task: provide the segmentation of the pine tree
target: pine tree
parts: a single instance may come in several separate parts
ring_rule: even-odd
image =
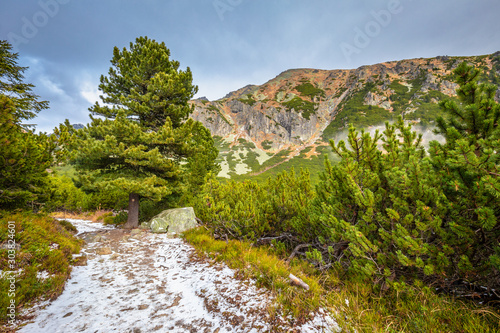
[[[335,262],[362,276],[368,277],[377,276],[377,280],[389,283],[399,276],[410,278],[425,276],[447,287],[459,279],[492,287],[500,286],[500,197],[499,166],[500,135],[498,126],[500,107],[494,99],[497,87],[484,83],[478,83],[479,71],[463,63],[455,71],[460,87],[457,91],[461,104],[446,100],[439,105],[448,113],[448,119],[439,118],[437,132],[445,137],[446,143],[431,142],[428,156],[421,145],[421,138],[401,121],[393,125],[387,125],[383,135],[370,136],[366,133],[359,134],[351,126],[348,138],[349,148],[343,141],[336,145],[331,141],[332,150],[342,159],[336,166],[328,163],[318,188],[310,223],[310,231],[330,249],[325,260]],[[384,142],[380,150],[378,140]]]
[[[39,96],[32,92],[33,84],[25,83],[23,74],[27,67],[22,67],[17,64],[18,54],[12,52],[12,47],[6,40],[0,40],[0,93],[10,98],[14,104],[15,110],[15,120],[19,123],[24,120],[28,120],[34,118],[38,112],[48,107],[48,101],[38,101]]]
[[[47,107],[47,102],[38,101],[38,96],[32,93],[33,84],[23,82],[23,72],[28,68],[18,66],[17,62],[18,54],[11,52],[12,48],[10,44],[5,41],[0,41],[0,208],[24,207],[29,202],[41,202],[45,194],[48,180],[48,174],[46,170],[52,163],[53,139],[44,134],[36,134],[25,125],[23,121],[33,118],[39,111]]]
[[[342,159],[337,165],[333,165],[327,160],[321,183],[317,186],[317,198],[314,203],[311,219],[311,229],[329,250],[323,254],[323,260],[339,264],[364,277],[376,277],[375,281],[384,282],[392,281],[398,276],[411,276],[423,272],[427,275],[444,272],[448,267],[448,263],[438,261],[445,254],[436,237],[441,234],[440,219],[445,200],[435,185],[437,181],[436,175],[432,172],[432,166],[426,158],[421,142],[421,137],[401,120],[392,125],[387,124],[383,134],[377,133],[373,136],[365,132],[358,133],[351,125],[348,137],[348,147],[342,140],[337,144],[331,141],[332,150]]]
[[[138,37],[134,43],[130,43],[129,51],[125,47],[121,52],[117,46],[113,49],[112,67],[109,69],[108,76],[101,76],[99,88],[104,94],[101,98],[105,105],[101,106],[97,103],[90,109],[91,113],[113,119],[117,114],[118,110],[123,110],[128,118],[138,120],[142,127],[154,130],[160,128],[165,122],[168,116],[174,128],[179,127],[192,111],[192,107],[188,106],[188,101],[197,93],[198,87],[192,84],[192,74],[189,67],[185,71],[179,70],[180,62],[170,59],[170,51],[163,42],[159,43],[146,37]]]
[[[500,165],[500,130],[499,126],[500,114],[500,106],[494,99],[498,87],[492,84],[478,82],[480,71],[464,62],[459,65],[454,72],[459,86],[457,93],[461,104],[451,101],[444,101],[439,105],[448,115],[448,119],[439,118],[437,132],[446,138],[446,143],[433,142],[430,151],[434,167],[440,176],[444,193],[451,202],[452,208],[448,217],[449,243],[455,253],[457,272],[472,282],[480,281],[485,284],[500,286],[500,220]]]
[[[149,198],[154,201],[159,201],[168,196],[179,196],[203,182],[206,174],[211,171],[216,171],[215,159],[218,153],[210,133],[202,124],[186,118],[193,110],[188,103],[198,88],[192,85],[192,76],[189,68],[185,71],[179,70],[179,62],[170,59],[170,52],[163,43],[158,43],[145,37],[140,37],[126,49],[120,50],[115,47],[108,77],[102,76],[99,88],[104,94],[101,98],[104,104],[97,103],[89,109],[92,115],[105,116],[104,120],[91,117],[92,123],[82,130],[74,131],[70,146],[72,153],[71,160],[82,175],[81,179],[87,190],[98,190],[114,188],[129,193],[129,213],[126,227],[136,227],[138,223],[139,201],[140,197]],[[61,132],[71,132],[67,125]]]

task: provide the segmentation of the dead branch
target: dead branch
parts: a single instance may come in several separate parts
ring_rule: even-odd
[[[302,244],[297,246],[296,246],[294,250],[293,250],[291,254],[286,261],[287,262],[289,262],[293,259],[300,249],[309,247],[312,245],[310,244]]]

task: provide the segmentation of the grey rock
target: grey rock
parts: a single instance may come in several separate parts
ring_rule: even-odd
[[[194,210],[192,207],[182,208],[172,209],[166,210],[157,215],[152,219],[150,224],[152,232],[157,233],[163,233],[170,232],[181,233],[197,226]]]

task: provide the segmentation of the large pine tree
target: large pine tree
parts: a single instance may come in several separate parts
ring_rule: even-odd
[[[112,119],[116,117],[118,110],[123,110],[128,118],[137,120],[142,127],[149,129],[159,129],[165,122],[168,116],[174,128],[178,128],[193,110],[187,103],[197,92],[199,88],[192,83],[192,74],[189,67],[184,71],[179,69],[180,62],[170,59],[170,51],[163,42],[159,43],[146,37],[138,37],[134,43],[130,43],[130,48],[121,50],[116,46],[113,51],[112,66],[109,70],[108,76],[101,76],[99,88],[105,95],[101,96],[104,105],[95,104],[90,110],[93,115],[99,115]]]
[[[19,66],[17,62],[18,54],[12,52],[12,47],[8,42],[0,40],[0,208],[24,207],[27,202],[40,202],[46,191],[48,174],[46,170],[51,165],[53,145],[52,139],[44,134],[35,134],[31,128],[22,122],[34,118],[39,111],[47,108],[48,102],[38,100],[39,96],[32,92],[33,85],[25,82],[23,73],[28,68]]]
[[[126,49],[120,50],[115,47],[108,76],[102,76],[99,88],[103,93],[101,97],[103,104],[96,103],[90,110],[91,114],[106,118],[92,118],[92,123],[83,129],[74,132],[71,142],[72,160],[82,175],[82,180],[86,188],[94,190],[116,188],[129,194],[129,214],[126,227],[132,228],[138,225],[139,197],[145,197],[158,201],[169,195],[179,195],[201,182],[207,173],[217,167],[214,162],[218,154],[209,131],[200,123],[187,118],[193,109],[188,103],[197,91],[197,87],[192,84],[192,75],[189,68],[185,71],[179,70],[179,62],[170,59],[170,52],[164,43],[159,43],[146,37],[140,37]]]

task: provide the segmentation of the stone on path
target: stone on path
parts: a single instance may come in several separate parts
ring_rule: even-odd
[[[100,247],[102,248],[97,248],[96,250],[96,254],[101,255],[108,255],[112,253],[112,251],[110,247]]]
[[[185,208],[180,208],[165,210],[151,219],[150,226],[152,233],[181,233],[185,231],[193,228],[197,226],[194,210],[192,207],[187,207]]]

